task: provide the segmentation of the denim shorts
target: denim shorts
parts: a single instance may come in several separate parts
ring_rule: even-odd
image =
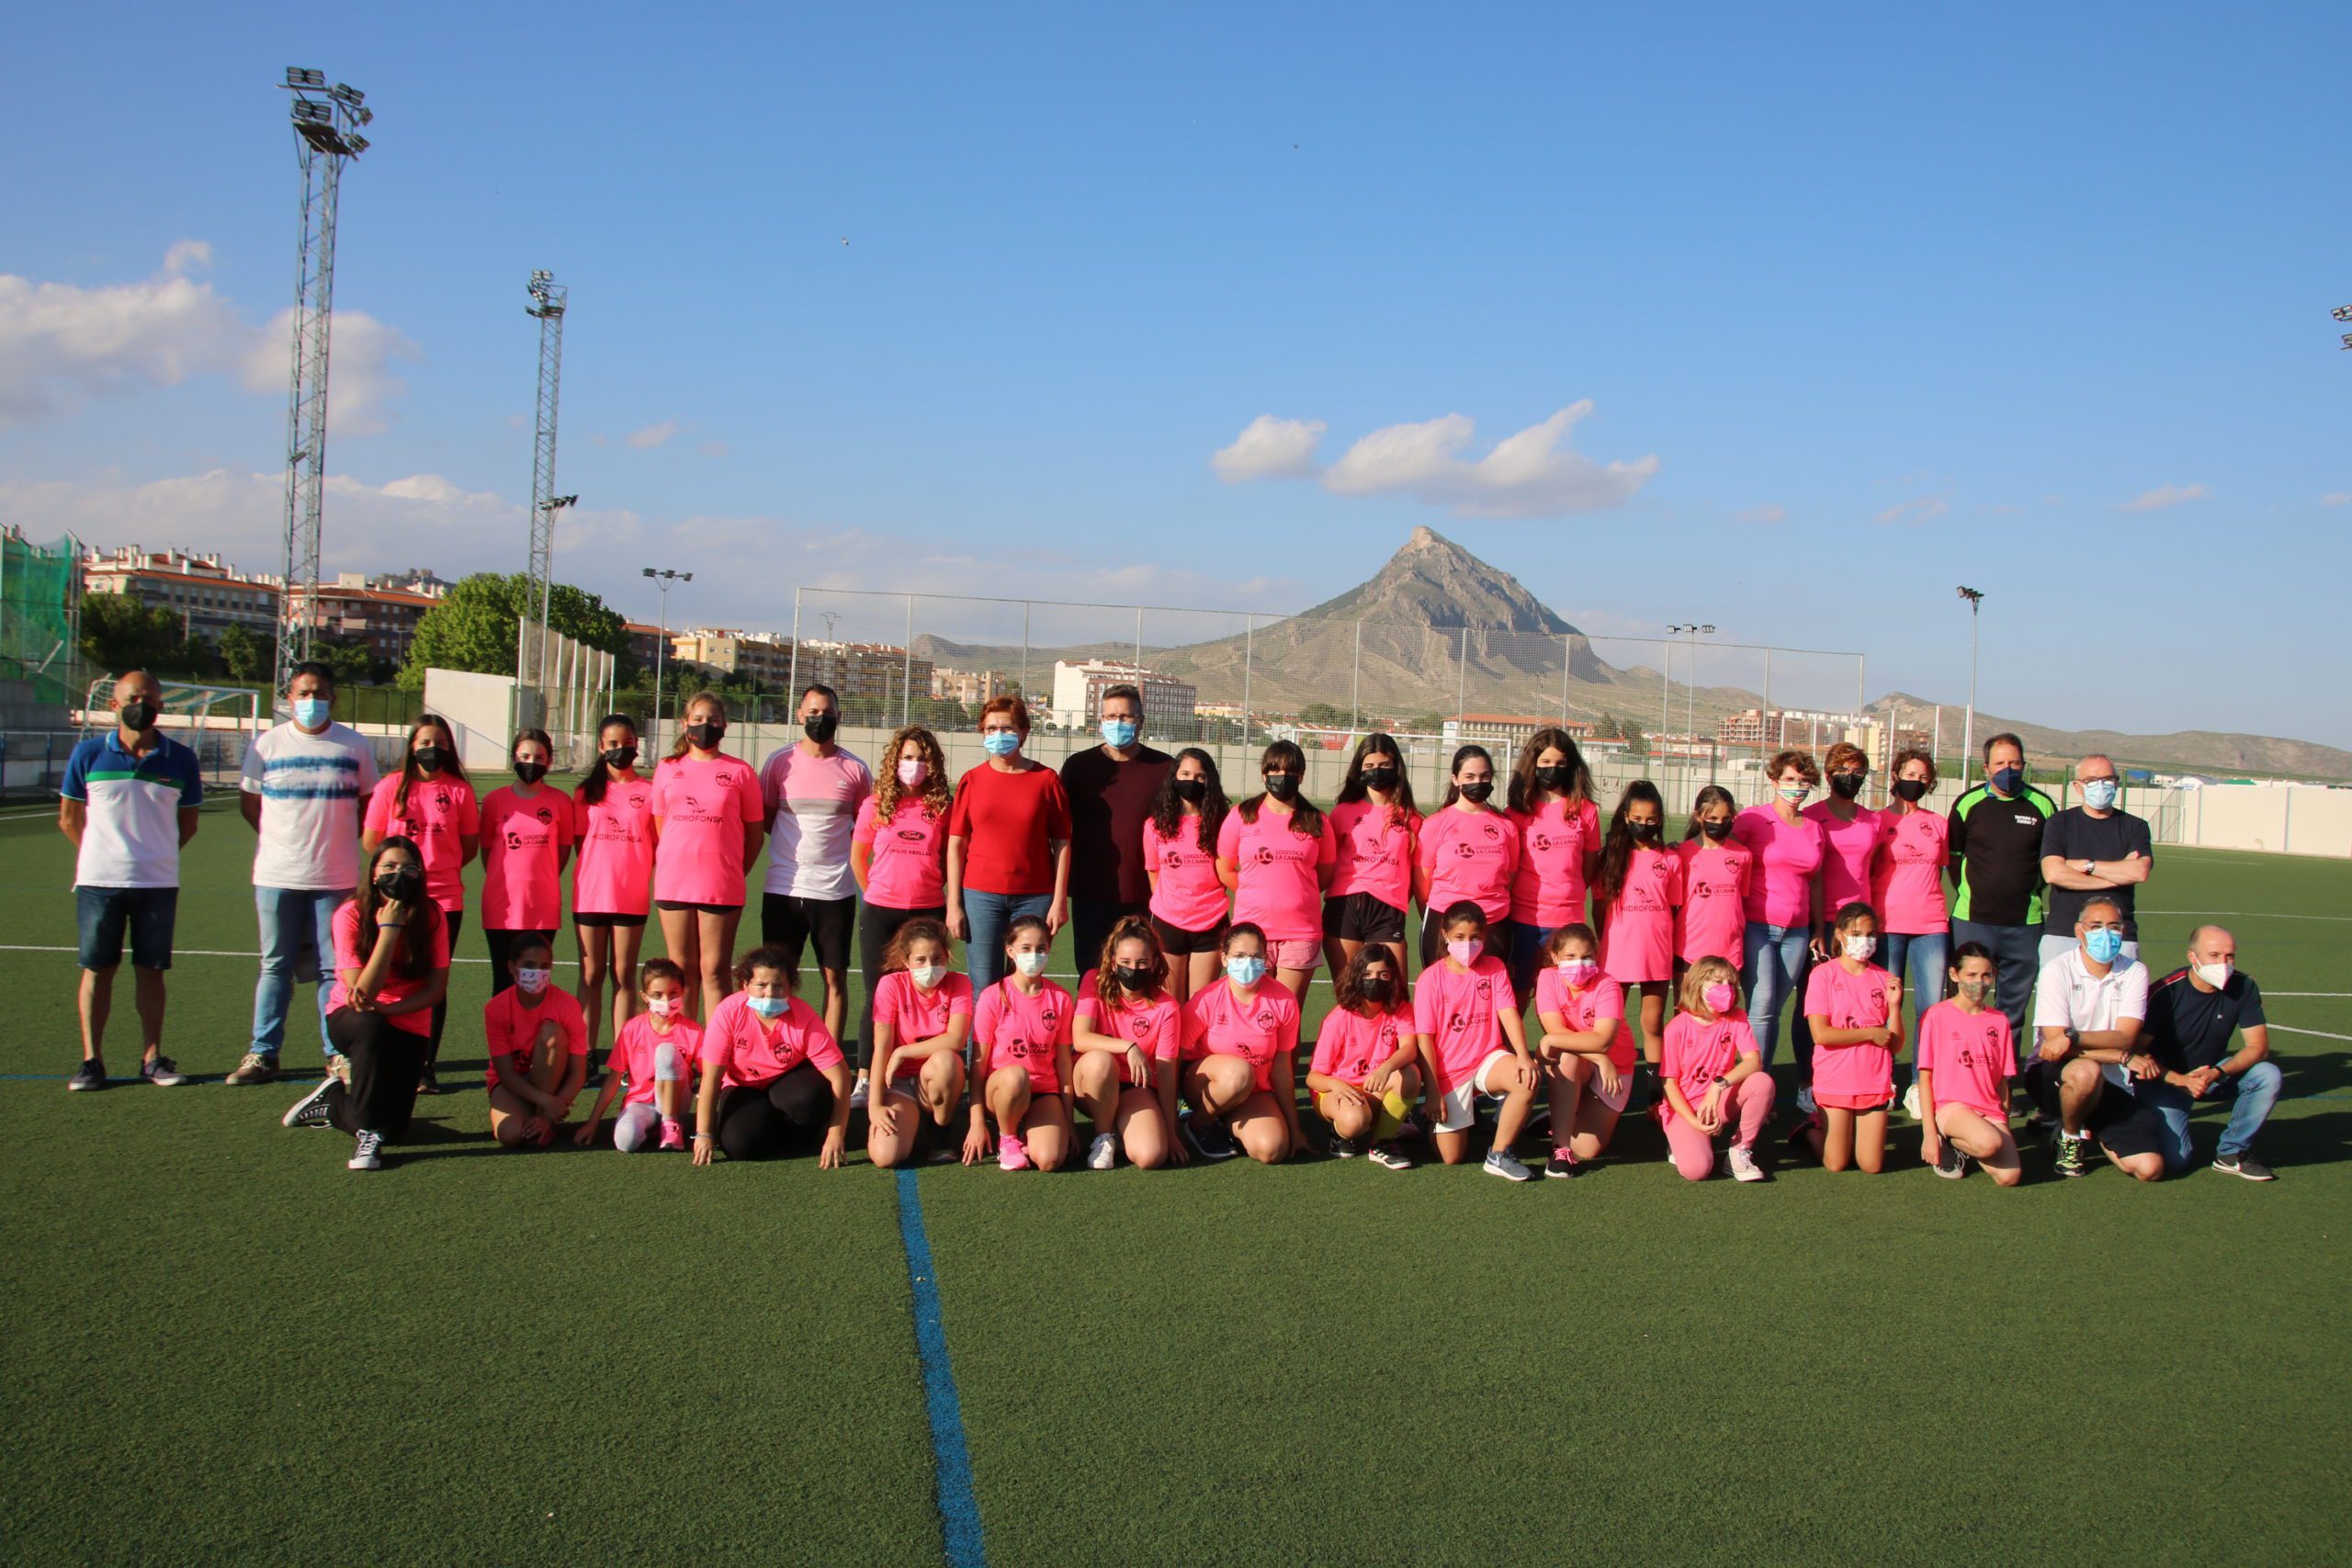
[[[134,966],[161,971],[170,968],[178,889],[175,887],[128,888],[76,886],[79,967],[93,971],[112,969],[121,963],[125,927],[129,930]]]

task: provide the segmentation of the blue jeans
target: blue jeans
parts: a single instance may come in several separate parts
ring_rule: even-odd
[[[1996,966],[1996,1007],[2011,1022],[2020,1064],[2034,1059],[2034,1042],[2028,1026],[2028,1010],[2040,968],[2040,932],[2038,927],[1993,925],[1957,919],[1952,922],[1949,939],[1954,951],[1971,941],[1982,944],[1991,953]]]
[[[1008,929],[1014,919],[1027,914],[1045,919],[1053,902],[1050,894],[1014,895],[982,892],[966,888],[961,896],[967,926],[967,955],[968,975],[976,998],[1001,978],[1007,967],[1003,950]]]
[[[2234,1077],[2227,1077],[2219,1081],[2206,1101],[2234,1100],[2232,1111],[2219,1141],[2217,1156],[2240,1155],[2249,1148],[2269,1114],[2282,1088],[2283,1075],[2274,1062],[2263,1060]],[[2153,1108],[2163,1122],[2166,1135],[2163,1154],[2168,1173],[2177,1173],[2193,1160],[2188,1125],[2193,1100],[2184,1089],[2160,1081],[2134,1081],[2131,1087],[2135,1098]]]
[[[1804,967],[1811,935],[1809,925],[1783,927],[1751,921],[1746,926],[1743,951],[1743,978],[1746,990],[1746,1007],[1765,1066],[1770,1068],[1774,1056],[1781,1010],[1794,997],[1798,977]]]
[[[1916,1069],[1917,1055],[1917,1020],[1943,998],[1949,968],[1950,936],[1945,932],[1912,934],[1888,933],[1883,936],[1881,956],[1883,967],[1905,986],[1912,1005],[1912,1024],[1907,1032]]]
[[[322,1045],[326,1056],[337,1055],[326,1031],[327,1003],[334,981],[334,955],[332,924],[334,912],[354,895],[350,890],[301,890],[255,887],[262,964],[254,997],[252,1053],[275,1058],[282,1047],[300,962],[306,949],[312,950],[318,969],[317,998]]]
[[[1510,947],[1509,972],[1517,999],[1523,1010],[1532,1002],[1538,976],[1544,965],[1544,949],[1557,927],[1539,926],[1529,922],[1514,920],[1510,924]]]

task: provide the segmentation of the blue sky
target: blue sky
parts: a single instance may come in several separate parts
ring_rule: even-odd
[[[1983,705],[2051,724],[2257,730],[2352,745],[2341,607],[2352,501],[2352,367],[2327,311],[2352,299],[2340,15],[2324,7],[831,7],[752,17],[576,6],[550,20],[490,7],[237,7],[227,16],[140,5],[37,10],[16,18],[0,86],[0,513],[34,531],[222,549],[253,569],[276,566],[285,350],[270,323],[290,299],[296,184],[279,73],[312,64],[368,92],[376,143],[345,186],[328,566],[519,569],[536,349],[523,285],[535,265],[571,284],[560,480],[584,498],[559,570],[648,618],[641,564],[695,568],[673,619],[783,626],[796,586],[901,587],[1288,611],[1352,585],[1426,522],[1509,570],[1588,630],[1637,634],[1699,618],[1742,640],[1867,650],[1871,689],[1964,696],[1968,629],[1954,583],[1985,589]],[[1562,434],[1488,449],[1568,410]],[[1261,416],[1266,441],[1212,466]]]

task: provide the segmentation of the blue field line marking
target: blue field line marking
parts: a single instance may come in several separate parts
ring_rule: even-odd
[[[935,1463],[937,1508],[941,1517],[949,1568],[985,1568],[986,1557],[981,1518],[974,1492],[961,1411],[943,1321],[933,1264],[924,1226],[915,1173],[902,1169],[896,1177],[899,1225],[913,1295],[913,1314]]]

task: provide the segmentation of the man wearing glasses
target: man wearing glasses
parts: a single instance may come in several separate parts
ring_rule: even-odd
[[[2077,945],[2076,928],[2087,899],[2102,895],[2119,908],[2124,923],[2123,960],[2135,962],[2140,954],[2133,894],[2153,872],[2152,834],[2145,819],[2119,808],[2120,782],[2114,762],[2105,755],[2090,754],[2078,762],[2074,778],[2080,803],[2052,814],[2042,826],[2041,870],[2049,886],[2038,958],[2044,966]]]

